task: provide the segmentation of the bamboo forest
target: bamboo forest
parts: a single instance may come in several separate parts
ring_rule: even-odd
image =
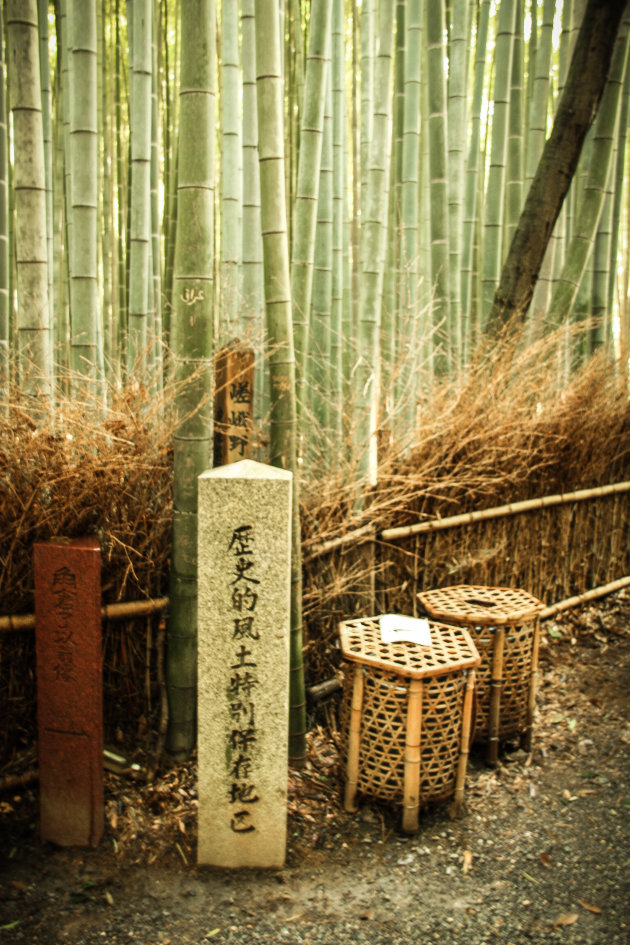
[[[153,674],[157,634],[166,631],[167,746],[175,758],[191,751],[195,737],[197,477],[213,465],[215,358],[224,349],[254,352],[251,457],[294,473],[291,644],[291,757],[304,755],[304,671],[311,683],[331,671],[316,649],[347,606],[342,594],[351,582],[395,607],[400,589],[428,582],[399,549],[349,567],[325,563],[326,543],[356,527],[382,535],[415,521],[627,479],[623,455],[595,436],[616,436],[626,412],[630,326],[629,62],[630,6],[620,0],[101,0],[3,0],[0,101],[0,455],[8,471],[0,511],[0,592],[11,615],[32,608],[31,543],[56,534],[98,534],[106,551],[104,594],[109,603],[169,597],[168,618],[146,647]],[[554,593],[583,591],[598,580],[595,560],[587,575],[546,576]],[[145,659],[116,636],[116,666]],[[463,567],[464,551],[448,558],[450,570]]]

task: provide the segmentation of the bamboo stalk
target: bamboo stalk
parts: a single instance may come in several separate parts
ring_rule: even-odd
[[[5,792],[14,791],[29,786],[38,780],[39,772],[37,768],[32,768],[19,775],[6,775],[0,778],[0,794]]]
[[[541,620],[545,620],[559,612],[598,598],[630,585],[630,576],[625,576],[616,580],[592,589],[549,606],[543,609],[539,615]]]
[[[421,740],[423,683],[422,679],[411,679],[409,685],[407,718],[406,723],[406,737],[404,761],[404,776],[402,830],[406,833],[414,833],[418,828],[418,821],[420,798]]]
[[[505,636],[505,629],[502,625],[495,628],[494,635],[490,690],[489,729],[487,752],[487,759],[490,764],[496,765],[498,761],[500,722],[500,714],[501,696],[504,684],[503,671],[503,663]]]
[[[304,555],[306,559],[312,560],[347,544],[356,544],[366,541],[375,536],[375,532],[374,525],[370,522],[344,534],[336,538],[330,539],[312,547],[309,551],[305,549]]]
[[[132,617],[149,615],[167,608],[169,601],[168,597],[117,603],[105,605],[101,608],[101,615],[104,620],[118,620]],[[0,616],[0,632],[31,630],[35,629],[35,614],[17,615]]]
[[[454,816],[460,816],[463,808],[464,798],[465,781],[469,755],[471,736],[472,711],[476,670],[472,669],[467,672],[466,685],[464,694],[461,737],[460,749],[454,794],[453,811]]]
[[[382,531],[379,536],[381,540],[386,541],[418,534],[424,532],[436,531],[484,520],[514,515],[527,511],[612,495],[630,491],[630,482],[626,481],[593,488],[521,501],[491,508],[479,510],[406,526],[393,527]],[[348,533],[345,537],[349,542],[352,533]]]
[[[362,705],[363,701],[363,667],[358,663],[354,668],[354,674],[351,707],[349,730],[348,752],[346,774],[346,783],[344,801],[344,809],[348,812],[355,812],[357,808],[356,803],[356,797],[358,784],[360,753]]]

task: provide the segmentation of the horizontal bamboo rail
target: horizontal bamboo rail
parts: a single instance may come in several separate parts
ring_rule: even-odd
[[[101,608],[101,615],[104,620],[118,620],[140,616],[144,616],[164,610],[168,606],[169,600],[168,596],[162,598],[116,603],[105,605]],[[35,629],[35,614],[17,615],[0,616],[0,632],[31,630]]]
[[[352,530],[339,537],[327,540],[319,544],[313,546],[310,550],[307,547],[304,551],[304,556],[311,560],[347,544],[357,544],[361,542],[376,538],[377,534],[373,524],[368,523]]]
[[[379,538],[384,541],[416,535],[420,533],[446,529],[462,525],[490,519],[514,515],[533,510],[577,502],[589,499],[630,492],[630,482],[626,481],[607,485],[527,500],[494,507],[413,524],[385,529],[380,533]]]
[[[546,619],[562,611],[578,605],[601,597],[630,585],[630,576],[625,576],[616,580],[584,592],[582,594],[571,597],[557,603],[544,608],[539,615],[541,620]]]

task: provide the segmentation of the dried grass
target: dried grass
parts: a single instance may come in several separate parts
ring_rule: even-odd
[[[608,497],[593,503],[532,512],[510,520],[502,519],[397,541],[395,545],[377,542],[375,547],[346,545],[322,557],[308,557],[322,542],[345,535],[367,518],[373,522],[375,532],[493,506],[630,479],[630,407],[624,380],[604,355],[594,357],[563,386],[558,383],[557,337],[527,346],[518,340],[480,356],[464,378],[437,384],[419,407],[414,442],[397,442],[395,433],[380,438],[390,444],[386,455],[381,456],[379,486],[364,490],[364,519],[348,514],[357,490],[347,470],[339,470],[326,481],[312,484],[303,501],[307,676],[317,680],[331,675],[338,665],[337,623],[341,619],[376,611],[416,612],[416,592],[435,586],[458,583],[482,583],[524,587],[549,602],[628,573],[628,496]],[[396,418],[386,419],[393,431]]]
[[[97,535],[101,546],[103,603],[161,596],[167,592],[171,529],[173,393],[169,388],[159,396],[136,384],[110,392],[111,407],[103,408],[101,400],[59,401],[53,414],[34,423],[28,406],[16,393],[0,412],[0,598],[3,615],[34,612],[33,545],[56,536]],[[108,623],[104,625],[105,708],[109,731],[132,724],[134,731],[147,707],[144,681],[146,621],[139,623]],[[4,723],[0,732],[0,757],[6,756],[10,747],[30,743],[35,727],[35,669],[33,633],[0,633],[0,709]]]

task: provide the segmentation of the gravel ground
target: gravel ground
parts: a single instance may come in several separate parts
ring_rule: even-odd
[[[272,872],[195,869],[195,764],[165,770],[151,785],[122,776],[107,776],[107,834],[97,851],[58,850],[37,840],[37,797],[35,789],[0,797],[0,942],[10,945],[75,945],[245,943],[427,945],[524,945],[561,942],[573,945],[630,945],[630,594],[623,593],[544,625],[536,730],[532,753],[506,752],[494,770],[473,754],[468,774],[465,817],[452,821],[445,806],[424,812],[418,833],[409,838],[399,833],[399,811],[365,802],[357,815],[344,814],[339,801],[341,787],[335,745],[322,727],[313,731],[306,769],[291,775],[288,852],[285,869]]]

